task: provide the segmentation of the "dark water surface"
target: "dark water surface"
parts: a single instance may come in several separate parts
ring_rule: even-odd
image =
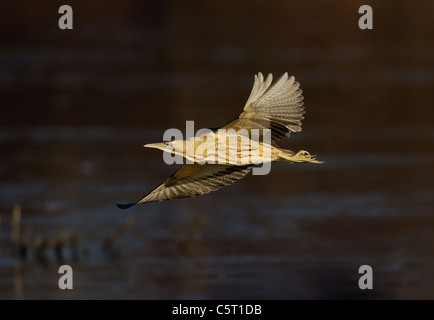
[[[273,6],[257,1],[176,4],[169,1],[154,3],[130,1],[98,7],[80,0],[73,4],[75,20],[72,32],[57,29],[57,2],[47,1],[44,5],[27,3],[24,10],[12,4],[0,13],[0,225],[0,299],[37,299],[165,299],[299,299],[352,298],[434,299],[434,89],[434,43],[433,2],[423,1],[417,6],[408,0],[374,5],[374,30],[362,31],[357,26],[359,3],[337,1],[300,3],[289,1],[275,2]],[[239,114],[250,92],[254,74],[260,71],[280,76],[285,71],[295,75],[304,91],[306,110],[303,130],[281,144],[292,150],[306,149],[327,163],[321,165],[276,163],[268,176],[249,176],[234,185],[202,197],[148,204],[121,211],[114,204],[137,200],[177,170],[164,164],[160,151],[142,148],[142,144],[162,141],[163,131],[174,126],[184,131],[186,120],[195,120],[196,129],[222,125]],[[11,210],[17,204],[22,207],[21,240],[29,243],[26,257],[21,259],[11,243]],[[74,271],[74,290],[58,289],[58,267],[69,263]],[[374,290],[359,290],[359,266],[370,265],[374,273]],[[41,234],[51,241],[43,256],[38,256],[32,244]],[[53,247],[65,234],[67,241],[58,255]],[[78,249],[73,249],[73,239],[79,240]]]

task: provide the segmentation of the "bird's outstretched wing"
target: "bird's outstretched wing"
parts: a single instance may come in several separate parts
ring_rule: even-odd
[[[273,144],[285,137],[289,137],[291,132],[297,132],[301,131],[301,122],[304,112],[302,91],[299,87],[299,84],[292,75],[290,78],[287,73],[283,75],[272,85],[272,74],[269,74],[265,80],[262,73],[258,73],[255,77],[253,88],[241,115],[237,118],[221,128],[228,129],[232,128],[236,130],[243,129],[271,129],[271,139]]]
[[[126,209],[136,204],[151,202],[158,202],[175,198],[192,197],[205,194],[223,187],[234,183],[248,174],[252,167],[251,165],[241,166],[236,166],[213,164],[201,164],[185,164],[169,178],[143,198],[135,203],[125,204],[118,204],[117,206],[122,209]]]

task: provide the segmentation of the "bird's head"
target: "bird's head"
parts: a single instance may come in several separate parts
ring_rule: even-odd
[[[173,153],[176,150],[178,150],[182,152],[184,145],[183,140],[172,140],[174,141],[170,141],[158,143],[145,144],[144,147],[150,148],[154,148],[159,149],[165,152]]]
[[[165,149],[169,147],[169,143],[171,142],[160,142],[162,143],[157,143],[145,144],[144,147],[149,148],[154,148],[159,149],[163,151],[165,151]]]

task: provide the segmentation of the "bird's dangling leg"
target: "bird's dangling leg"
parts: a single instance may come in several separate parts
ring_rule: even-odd
[[[310,153],[304,150],[301,150],[295,154],[292,151],[281,149],[281,151],[278,155],[278,159],[285,162],[292,163],[315,163],[320,164],[325,162],[321,161],[316,160],[316,156],[314,155],[310,155]]]

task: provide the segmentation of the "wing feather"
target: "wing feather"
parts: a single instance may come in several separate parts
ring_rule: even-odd
[[[303,120],[304,111],[302,90],[300,89],[300,85],[292,75],[290,78],[286,72],[272,85],[272,74],[268,75],[265,81],[261,72],[255,78],[253,88],[241,115],[236,119],[221,128],[227,129],[231,128],[238,130],[243,128],[248,129],[271,129],[273,144],[285,137],[289,137],[291,132],[297,132],[301,131],[301,120]]]
[[[214,164],[184,164],[180,169],[164,182],[140,200],[135,203],[125,204],[118,204],[118,208],[126,209],[136,204],[140,204],[150,202],[159,202],[176,198],[191,197],[202,195],[234,183],[248,174],[252,167],[251,165],[243,166],[234,166]]]

